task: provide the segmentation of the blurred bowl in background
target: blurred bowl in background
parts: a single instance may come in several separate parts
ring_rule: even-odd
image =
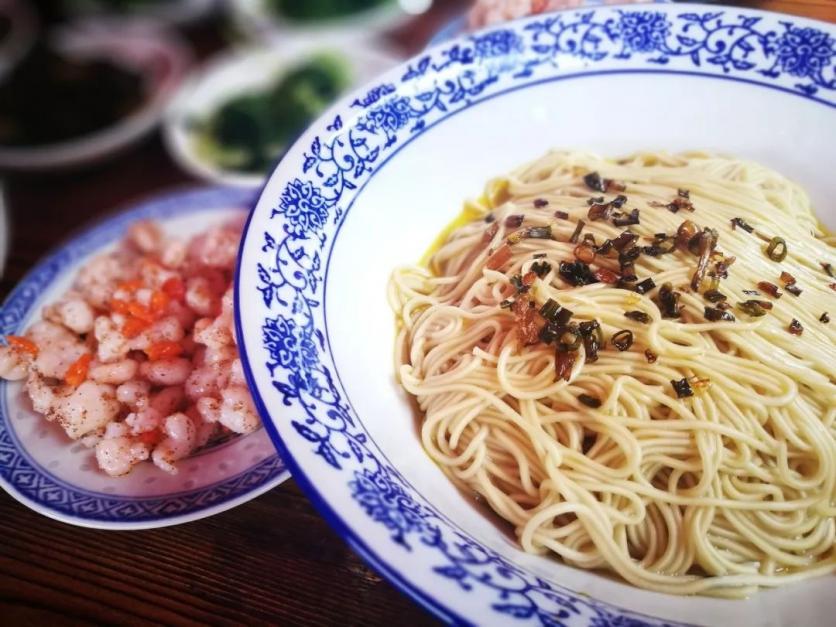
[[[111,15],[148,17],[172,24],[183,25],[198,21],[217,8],[219,4],[219,0],[64,0],[64,4],[67,10],[78,15]]]
[[[228,6],[234,23],[251,38],[264,41],[283,39],[290,35],[304,39],[318,38],[331,42],[360,39],[367,39],[375,35],[399,27],[417,15],[425,12],[432,6],[433,0],[356,0],[352,3],[317,0],[228,0]],[[350,3],[356,8],[347,13],[344,7]],[[343,13],[335,7],[343,7]]]
[[[229,185],[256,187],[263,183],[265,176],[301,132],[335,100],[351,87],[367,82],[399,62],[399,58],[382,45],[355,41],[349,48],[320,41],[289,40],[281,44],[245,49],[219,55],[184,85],[166,115],[163,127],[164,139],[168,150],[182,168],[201,179]]]
[[[37,35],[37,19],[25,2],[18,0],[0,0],[0,76],[4,75],[29,51]]]
[[[43,170],[87,164],[114,153],[138,140],[156,127],[186,76],[192,61],[190,49],[179,36],[154,21],[123,17],[119,18],[90,18],[73,22],[60,28],[54,35],[54,47],[68,58],[105,61],[139,75],[143,86],[142,101],[138,107],[116,122],[87,134],[50,143],[0,146],[0,168],[15,170]]]

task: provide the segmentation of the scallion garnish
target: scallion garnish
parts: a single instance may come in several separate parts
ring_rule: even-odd
[[[595,191],[602,192],[606,192],[606,186],[605,179],[603,179],[597,171],[589,173],[583,177],[584,182],[586,186]]]
[[[647,314],[641,311],[637,310],[633,310],[631,311],[627,311],[624,315],[629,319],[645,324],[651,323],[651,317]]]
[[[561,262],[559,269],[559,273],[562,278],[573,286],[581,286],[597,282],[598,281],[588,265],[580,261],[573,262]]]
[[[634,290],[639,294],[645,294],[652,290],[656,287],[655,283],[652,278],[646,278],[640,282],[635,285]]]
[[[551,239],[552,235],[551,226],[547,224],[546,226],[530,227],[525,233],[525,237],[531,239]]]
[[[678,303],[679,297],[679,293],[674,291],[670,283],[664,283],[657,294],[656,303],[663,317],[668,318],[679,318],[681,315],[681,307]]]
[[[755,317],[760,317],[765,315],[766,311],[761,305],[761,301],[751,300],[747,300],[737,304],[738,309],[739,309],[748,315]]]
[[[693,396],[693,391],[686,377],[678,381],[672,379],[670,382],[678,398],[682,398],[689,397]]]
[[[757,285],[760,290],[773,297],[777,299],[781,297],[781,293],[776,285],[766,281],[760,281]]]
[[[539,261],[533,263],[529,268],[540,278],[542,278],[548,274],[552,267],[551,264],[545,261]]]
[[[734,316],[729,312],[719,308],[707,307],[704,308],[704,317],[710,321],[735,321]]]
[[[640,223],[640,217],[638,208],[633,208],[629,214],[622,214],[613,218],[613,222],[614,226],[620,227],[624,226],[635,225]]]
[[[740,218],[736,217],[731,219],[732,229],[734,230],[738,227],[751,234],[754,230],[754,227],[753,227]]]
[[[773,261],[780,262],[786,258],[788,251],[786,241],[780,237],[773,237],[770,241],[765,250],[766,255]]]
[[[598,357],[598,352],[604,345],[603,332],[597,320],[580,322],[579,329],[583,341],[586,357],[586,361],[591,362],[597,361]]]
[[[627,351],[632,345],[634,340],[632,332],[628,330],[621,330],[612,336],[611,343],[620,351]]]

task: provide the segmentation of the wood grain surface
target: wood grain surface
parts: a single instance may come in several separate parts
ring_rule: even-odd
[[[160,624],[429,625],[434,620],[367,567],[324,522],[291,479],[280,487],[247,504],[205,520],[153,531],[113,532],[82,529],[58,523],[28,510],[4,493],[0,493],[0,625]],[[1,298],[38,259],[77,228],[102,215],[162,191],[197,184],[173,164],[156,135],[105,163],[86,170],[52,175],[6,177],[5,182],[11,221],[11,251],[0,284]],[[432,12],[390,36],[406,53],[419,50],[433,31],[464,7],[465,0],[437,0]],[[836,0],[739,0],[737,4],[836,21]],[[199,57],[205,57],[225,44],[225,27],[213,19],[186,32]]]

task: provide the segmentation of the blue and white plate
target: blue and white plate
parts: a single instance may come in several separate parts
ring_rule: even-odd
[[[433,35],[428,44],[428,48],[448,41],[467,32],[468,28],[468,13],[463,13],[447,22]],[[581,8],[598,7],[603,5],[624,4],[629,3],[629,0],[584,0]],[[661,4],[669,3],[676,0],[636,0],[641,2]]]
[[[836,608],[832,576],[762,593],[747,601],[675,597],[636,589],[614,578],[568,567],[550,558],[524,554],[503,527],[481,513],[445,477],[423,452],[410,404],[395,382],[393,371],[394,324],[386,299],[387,279],[395,265],[414,262],[469,197],[478,196],[485,181],[558,146],[615,155],[646,149],[718,151],[761,161],[804,185],[829,226],[836,225],[834,165],[836,156],[836,26],[764,11],[690,5],[635,5],[564,12],[526,19],[436,46],[345,99],[312,126],[274,171],[253,213],[243,243],[237,295],[241,341],[250,382],[274,442],[311,499],[351,546],[405,593],[445,620],[485,624],[594,626],[689,623],[719,625],[831,625]]]
[[[114,529],[152,528],[192,521],[223,511],[256,497],[290,476],[264,429],[223,442],[178,463],[179,473],[171,476],[149,463],[140,464],[126,477],[112,478],[98,470],[93,451],[69,440],[61,428],[33,412],[21,383],[0,382],[0,484],[9,494],[32,509],[63,522],[90,527]],[[252,191],[224,188],[210,188],[167,195],[141,204],[86,230],[39,263],[17,286],[0,309],[0,334],[19,334],[40,318],[41,307],[57,299],[71,284],[78,269],[88,259],[115,246],[129,225],[140,219],[157,219],[167,232],[184,238],[248,210],[254,200]]]

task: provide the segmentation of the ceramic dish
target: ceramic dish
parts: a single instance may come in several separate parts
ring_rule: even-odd
[[[296,40],[265,47],[244,49],[219,56],[183,87],[166,115],[164,123],[164,137],[168,150],[185,170],[198,177],[223,184],[250,187],[263,185],[264,176],[224,169],[200,149],[198,125],[231,98],[251,91],[264,89],[285,71],[321,52],[334,53],[347,61],[352,86],[365,83],[397,63],[397,57],[383,47],[361,42],[345,48],[324,44],[308,43]]]
[[[587,9],[525,19],[435,47],[346,98],[315,123],[279,164],[265,187],[245,233],[237,285],[239,341],[251,386],[267,427],[298,482],[347,542],[402,591],[444,620],[461,623],[531,625],[829,625],[836,610],[832,576],[761,593],[747,601],[670,596],[637,589],[618,580],[521,552],[513,538],[452,485],[422,450],[410,404],[395,381],[392,362],[394,327],[386,296],[388,276],[396,265],[415,262],[468,198],[479,194],[485,181],[558,146],[616,156],[641,149],[710,150],[758,160],[805,186],[825,223],[836,227],[831,166],[836,160],[836,144],[822,139],[836,132],[836,27],[822,22],[737,8],[669,5]]]
[[[432,0],[391,0],[379,6],[341,18],[337,18],[307,21],[296,21],[283,18],[267,6],[267,0],[233,0],[230,5],[234,21],[244,32],[257,39],[272,41],[285,40],[290,36],[309,41],[313,39],[331,42],[366,39],[373,35],[390,30],[402,25],[417,14],[425,11],[432,5]]]
[[[31,509],[61,521],[82,526],[112,529],[152,528],[192,521],[224,511],[253,498],[282,482],[289,475],[264,429],[220,443],[179,462],[178,475],[169,475],[150,463],[142,463],[124,477],[112,478],[98,470],[93,451],[68,440],[61,427],[33,413],[21,383],[4,382],[0,382],[0,487]],[[0,334],[18,334],[39,318],[42,306],[57,299],[69,286],[79,267],[91,256],[108,250],[123,236],[126,228],[138,219],[157,219],[169,233],[186,238],[249,208],[253,193],[229,188],[212,188],[164,196],[141,204],[82,232],[39,263],[13,290],[0,311]]]
[[[64,27],[57,35],[58,47],[80,57],[102,57],[136,70],[143,75],[147,94],[146,101],[139,109],[116,124],[91,134],[64,142],[34,147],[0,147],[0,167],[19,170],[41,170],[85,164],[112,154],[141,138],[157,125],[185,77],[191,63],[191,52],[179,37],[151,22],[137,19],[121,19],[89,18]]]

